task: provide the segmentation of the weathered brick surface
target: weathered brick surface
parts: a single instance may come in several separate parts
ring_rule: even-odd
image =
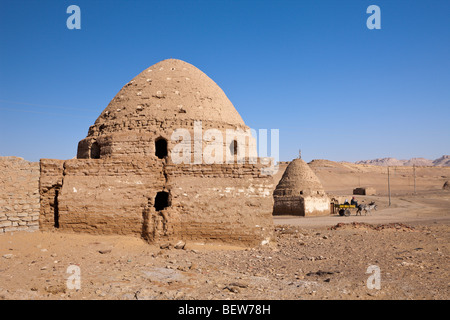
[[[179,239],[235,243],[254,245],[271,239],[273,230],[272,213],[273,200],[272,195],[273,183],[272,176],[261,175],[261,164],[226,165],[173,165],[164,160],[147,157],[132,157],[134,158],[80,159],[64,161],[41,160],[41,202],[44,206],[41,210],[41,225],[44,231],[58,225],[59,229],[71,232],[80,232],[100,234],[112,234],[139,235],[152,242],[170,241]],[[170,206],[159,212],[154,206],[156,194],[161,191],[170,193]],[[58,207],[57,215],[52,208],[56,188],[58,192],[57,201]]]
[[[0,233],[16,231],[30,231],[39,229],[39,210],[40,206],[39,187],[39,163],[35,162],[29,162],[21,158],[15,157],[0,157]]]
[[[247,142],[242,141],[251,156],[256,156],[256,148],[253,143],[249,129],[222,89],[210,78],[204,73],[193,65],[177,59],[166,59],[144,70],[124,86],[111,101],[95,122],[89,129],[87,137],[79,142],[77,156],[80,159],[96,158],[92,155],[93,146],[99,146],[99,158],[116,157],[145,156],[154,156],[154,141],[160,137],[167,140],[169,144],[168,148],[172,150],[174,142],[171,137],[175,129],[187,129],[190,134],[190,141],[195,140],[194,127],[196,122],[201,122],[202,130],[213,129],[223,132],[230,130],[242,131],[242,137],[247,137]],[[224,155],[230,144],[224,137],[222,142]]]
[[[161,162],[152,161],[147,158],[124,160],[117,159],[99,160],[69,160],[64,163],[63,182],[58,198],[59,210],[59,227],[65,230],[77,232],[85,232],[103,234],[129,234],[140,235],[142,231],[144,209],[155,190],[161,191],[165,182]]]
[[[40,210],[40,219],[39,217],[40,228],[44,230],[52,228],[55,226],[55,208],[57,208],[57,200],[59,192],[62,186],[64,166],[64,160],[45,159],[41,159],[40,164],[40,180],[39,189],[41,205]]]
[[[281,179],[273,192],[274,200],[274,206],[273,215],[290,215],[309,216],[326,215],[330,214],[330,202],[319,179],[311,169],[306,162],[299,158],[290,162],[285,171]]]
[[[63,160],[41,159],[40,164],[40,210],[39,225],[42,230],[58,229],[70,232],[139,235],[150,241],[161,241],[183,239],[257,244],[271,239],[273,230],[272,212],[273,200],[271,192],[273,188],[273,176],[263,175],[263,169],[269,167],[258,162],[256,151],[256,140],[228,98],[212,79],[191,64],[175,59],[168,59],[156,64],[142,72],[123,87],[89,129],[87,137],[79,142],[77,159]],[[31,221],[15,216],[4,220],[19,227],[26,227],[28,223],[38,224],[36,220]],[[34,193],[37,185],[28,186]]]
[[[241,243],[253,245],[258,244],[265,240],[271,240],[273,231],[272,212],[273,203],[272,192],[273,186],[271,176],[264,176],[239,173],[240,176],[224,173],[228,170],[224,167],[219,179],[211,175],[205,176],[187,174],[179,177],[173,177],[170,190],[172,198],[172,206],[168,212],[172,214],[172,220],[168,219],[167,224],[172,227],[173,237],[188,240],[196,240],[200,239],[230,243]],[[161,238],[165,234],[156,228],[157,233]],[[150,229],[156,227],[149,224]],[[152,216],[158,213],[151,212]]]

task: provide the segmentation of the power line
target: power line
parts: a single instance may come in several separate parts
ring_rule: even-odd
[[[42,108],[53,109],[70,110],[81,111],[96,112],[98,113],[99,111],[97,110],[82,108],[65,107],[61,106],[53,106],[37,104],[26,103],[24,102],[12,101],[4,100],[0,99],[0,103],[7,104],[13,104],[27,106]]]
[[[92,119],[92,117],[87,116],[68,114],[60,113],[56,113],[37,111],[30,110],[12,109],[8,108],[0,107],[0,110],[4,110],[8,111],[19,112],[29,113],[47,115],[58,116],[75,117],[79,118]]]

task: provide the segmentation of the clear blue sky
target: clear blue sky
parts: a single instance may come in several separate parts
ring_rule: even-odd
[[[407,158],[420,157],[434,159],[450,152],[450,0],[410,1],[388,0],[322,0],[290,1],[240,0],[78,1],[40,1],[0,0],[0,156],[14,155],[33,161],[43,158],[67,159],[76,156],[77,142],[86,136],[89,127],[124,84],[146,68],[164,59],[177,58],[195,65],[221,86],[249,127],[256,129],[280,129],[280,160],[292,160],[301,148],[304,160],[323,159],[352,161],[385,157]],[[66,28],[67,8],[71,3],[81,7],[81,30],[70,30]],[[366,8],[373,3],[381,8],[381,30],[368,30]]]

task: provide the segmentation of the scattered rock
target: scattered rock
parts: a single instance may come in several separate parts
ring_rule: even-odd
[[[66,287],[64,285],[60,285],[54,286],[56,285],[53,285],[45,287],[45,291],[46,291],[51,294],[56,294],[65,293],[66,291]]]
[[[197,269],[197,265],[195,263],[191,263],[189,266],[189,270],[193,270]]]
[[[299,231],[293,228],[282,228],[279,230],[281,234],[294,234],[298,232]]]
[[[337,272],[325,271],[320,270],[316,272],[310,272],[306,274],[308,276],[317,275],[317,276],[332,275],[336,273]]]
[[[227,290],[233,293],[238,293],[240,292],[238,287],[232,286],[226,286],[222,289],[225,290]]]
[[[407,231],[414,231],[414,227],[406,225],[402,223],[395,223],[381,224],[375,225],[367,223],[351,222],[353,223],[339,223],[334,226],[330,227],[330,230],[347,229],[366,229],[378,231],[386,230]]]
[[[174,247],[176,249],[184,249],[186,244],[184,241],[181,240],[177,242]]]
[[[95,294],[101,297],[107,296],[106,295],[106,293],[99,289],[98,288],[95,292]]]
[[[249,285],[241,282],[232,282],[234,283],[230,283],[228,286],[232,287],[247,288],[248,286]]]

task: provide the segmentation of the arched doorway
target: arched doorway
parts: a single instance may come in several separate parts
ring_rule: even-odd
[[[238,151],[238,144],[237,140],[233,140],[230,145],[230,151],[231,155],[237,155]]]

